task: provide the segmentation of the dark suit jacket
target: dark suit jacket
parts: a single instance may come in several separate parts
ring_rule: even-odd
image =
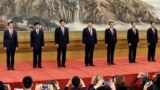
[[[158,42],[158,32],[156,28],[155,30],[155,34],[153,33],[152,28],[149,28],[147,31],[147,42],[151,44],[159,43]]]
[[[30,43],[31,47],[35,48],[35,49],[44,47],[44,33],[42,29],[39,30],[39,34],[38,35],[35,29],[31,31],[30,36]]]
[[[90,90],[111,90],[110,87],[102,86],[96,89],[95,89],[93,84],[90,84],[89,88],[87,89]]]
[[[18,41],[17,32],[14,30],[13,29],[12,39],[9,32],[9,30],[5,30],[4,33],[3,43],[3,47],[6,47],[8,49],[16,49],[14,48],[18,47]]]
[[[86,90],[86,87],[78,88],[80,87],[74,87],[70,89],[68,88],[70,87],[65,87],[64,90]]]
[[[59,44],[60,47],[64,45],[70,44],[69,43],[69,32],[68,28],[65,27],[64,30],[65,28],[64,33],[64,35],[61,29],[61,27],[59,27],[55,29],[55,44]]]
[[[97,44],[97,36],[96,29],[92,28],[92,36],[91,36],[89,31],[88,28],[89,27],[83,29],[82,38],[83,44],[89,45],[93,45]]]
[[[128,43],[135,44],[139,43],[139,33],[137,29],[136,30],[136,35],[134,32],[132,28],[130,28],[129,30],[128,28],[127,37]]]
[[[113,29],[114,33],[112,36],[112,31],[111,33],[110,28],[109,28],[105,30],[105,44],[113,45],[117,43],[117,33],[116,29]]]

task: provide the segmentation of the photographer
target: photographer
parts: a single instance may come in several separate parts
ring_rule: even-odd
[[[53,81],[51,80],[46,83],[48,84],[36,84],[36,86],[35,90],[60,90],[59,84],[58,81]]]
[[[114,82],[111,78],[110,81],[105,81],[103,77],[103,75],[96,75],[98,76],[94,76],[91,81],[91,86],[90,84],[89,90],[116,90]]]
[[[83,80],[77,76],[75,76],[69,80],[64,90],[69,90],[69,87],[71,84],[73,86],[70,90],[86,90],[86,88]],[[83,88],[80,88],[80,84],[82,87]]]

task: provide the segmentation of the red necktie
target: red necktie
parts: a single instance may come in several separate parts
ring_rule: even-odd
[[[92,36],[92,29],[89,29],[90,32],[90,36]]]
[[[12,38],[13,33],[14,32],[10,30],[10,37]]]

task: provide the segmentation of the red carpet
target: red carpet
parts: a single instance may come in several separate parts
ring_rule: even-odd
[[[77,75],[84,79],[85,82],[87,86],[89,85],[91,77],[98,74],[103,74],[106,78],[106,79],[110,77],[112,75],[125,75],[126,77],[127,83],[129,86],[135,77],[136,79],[136,74],[139,72],[147,72],[152,74],[155,72],[159,72],[160,70],[160,57],[158,57],[156,58],[157,62],[147,62],[146,57],[142,57],[137,57],[137,62],[139,63],[134,64],[130,64],[128,63],[128,59],[127,57],[123,58],[116,58],[115,61],[116,65],[108,65],[106,64],[106,60],[105,58],[99,59],[95,59],[94,61],[95,67],[85,67],[84,64],[84,60],[68,60],[66,64],[67,68],[58,68],[55,60],[53,61],[43,61],[43,69],[33,69],[32,66],[32,62],[16,62],[15,65],[15,71],[7,71],[6,68],[6,64],[4,63],[0,63],[0,80],[1,80],[6,83],[10,83],[12,87],[21,87],[21,83],[22,79],[24,76],[28,75],[32,76],[34,81],[37,82],[44,82],[47,80],[58,80],[60,83],[61,88],[64,88],[65,84],[66,84],[68,79],[75,75]]]

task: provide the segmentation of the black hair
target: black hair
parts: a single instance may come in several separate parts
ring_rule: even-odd
[[[152,25],[153,23],[157,23],[153,20],[149,23]]]
[[[33,81],[31,76],[26,76],[23,78],[23,82],[22,80],[24,88],[28,89],[31,88]]]
[[[59,21],[60,23],[65,22],[65,21],[66,20],[62,19]]]
[[[115,23],[111,21],[110,20],[109,25],[112,23]]]
[[[90,20],[88,21],[86,22],[88,23],[92,23],[94,22]]]
[[[147,77],[144,77],[142,82],[142,86],[143,88],[145,84],[151,80]]]
[[[39,22],[35,22],[34,25],[34,26],[39,25],[41,24]]]
[[[8,25],[13,24],[13,22],[8,22],[7,26]]]
[[[137,22],[133,21],[132,20],[131,25]]]
[[[72,83],[74,87],[78,87],[80,83],[80,78],[78,76],[74,76],[72,79]]]

